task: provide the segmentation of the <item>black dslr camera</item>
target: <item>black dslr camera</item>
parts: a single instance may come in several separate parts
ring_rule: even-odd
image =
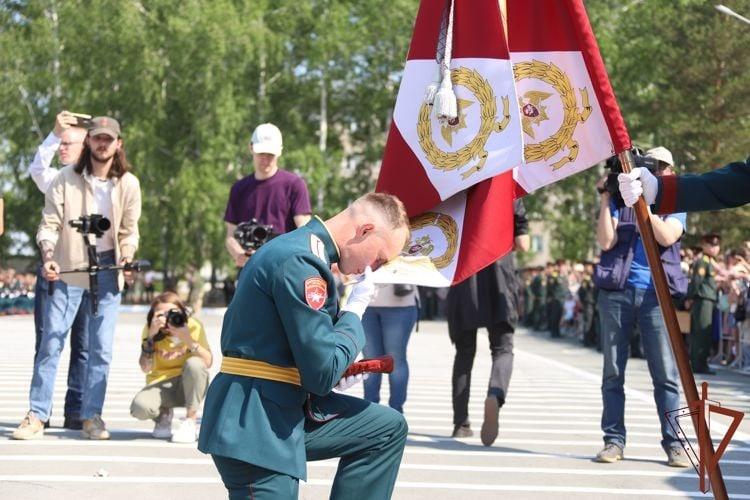
[[[261,224],[254,218],[249,221],[240,223],[236,228],[234,232],[234,237],[246,252],[250,250],[257,250],[273,236],[273,226]]]
[[[166,323],[171,326],[178,328],[182,327],[186,325],[188,320],[188,317],[186,313],[180,309],[174,308],[167,311],[165,319]],[[165,330],[160,330],[153,338],[154,342],[164,339],[168,334]]]
[[[606,166],[609,171],[606,181],[604,185],[604,190],[600,190],[601,192],[608,191],[612,201],[618,209],[623,208],[625,204],[619,189],[619,183],[617,178],[618,174],[623,172],[622,166],[618,156],[612,156],[606,162]],[[659,161],[653,158],[646,156],[641,148],[633,148],[633,158],[636,167],[645,168],[649,170],[652,174],[656,175],[659,170]]]
[[[69,225],[74,228],[80,233],[85,234],[94,234],[97,238],[102,236],[111,226],[111,222],[105,216],[98,214],[93,214],[89,215],[85,215],[81,216],[77,219],[69,221]]]

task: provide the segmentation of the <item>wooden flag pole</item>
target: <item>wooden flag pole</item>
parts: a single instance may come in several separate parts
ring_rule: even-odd
[[[637,221],[653,280],[657,296],[663,315],[673,353],[675,358],[684,393],[689,407],[699,400],[698,392],[682,337],[674,306],[651,223],[648,208],[642,195],[634,206]],[[719,500],[727,500],[728,496],[718,462],[709,474],[713,496]],[[706,427],[706,439],[699,444],[701,451],[701,456],[707,458],[709,464],[713,463],[714,449],[708,429]],[[628,173],[636,166],[630,149],[618,154],[624,172]],[[701,425],[698,412],[691,412],[692,420],[697,436]],[[702,453],[705,446],[706,454]]]

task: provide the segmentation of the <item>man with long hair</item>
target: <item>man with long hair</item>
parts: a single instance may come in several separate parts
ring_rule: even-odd
[[[109,228],[96,238],[99,265],[104,266],[132,261],[139,242],[138,222],[141,212],[141,196],[139,183],[126,158],[118,121],[109,117],[96,117],[92,121],[80,159],[76,164],[63,168],[47,190],[42,219],[37,235],[37,241],[42,252],[45,279],[55,283],[46,307],[43,334],[35,361],[30,391],[30,410],[13,434],[14,439],[34,439],[43,437],[44,425],[50,414],[55,378],[62,348],[76,312],[83,301],[89,318],[89,354],[81,409],[82,435],[90,439],[106,439],[110,437],[101,416],[106,390],[117,313],[121,298],[120,293],[124,280],[120,273],[110,270],[98,272],[98,311],[95,315],[87,303],[92,299],[87,273],[78,272],[61,275],[61,271],[85,268],[89,265],[87,250],[83,238],[91,238],[90,234],[80,235],[70,223],[84,216],[99,214],[111,222]]]

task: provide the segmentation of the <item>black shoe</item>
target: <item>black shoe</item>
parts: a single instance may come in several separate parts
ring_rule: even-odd
[[[491,395],[486,398],[484,408],[484,420],[482,425],[480,434],[481,440],[484,446],[491,446],[496,439],[499,431],[499,412],[500,406],[497,397],[493,395]]]
[[[48,429],[50,427],[50,423],[49,418],[47,421],[43,423],[43,425],[44,429]]]
[[[75,415],[71,414],[64,417],[64,423],[63,427],[67,429],[74,430],[82,430],[82,421],[79,416],[80,415]]]
[[[465,424],[455,425],[452,435],[453,438],[464,438],[473,436],[473,432],[471,429],[469,423]]]

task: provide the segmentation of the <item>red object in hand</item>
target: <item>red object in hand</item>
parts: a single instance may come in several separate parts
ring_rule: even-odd
[[[358,374],[369,373],[392,373],[394,366],[393,356],[389,355],[379,357],[370,359],[364,359],[356,362],[349,366],[342,376],[342,378]]]

